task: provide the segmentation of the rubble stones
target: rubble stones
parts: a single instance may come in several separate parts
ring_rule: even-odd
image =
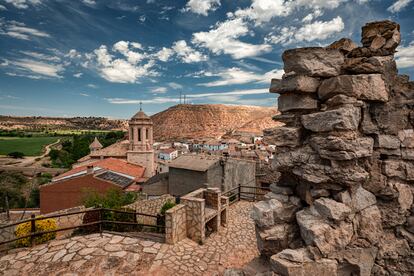
[[[319,198],[321,199],[317,199],[314,203],[315,208],[320,215],[326,218],[332,219],[336,221],[340,221],[343,220],[348,217],[351,213],[351,209],[347,206],[344,204],[328,198]]]
[[[303,75],[297,75],[290,77],[286,77],[281,80],[276,79],[272,79],[271,83],[270,92],[273,93],[283,94],[288,92],[313,93],[317,92],[317,90],[320,84],[320,80],[317,78],[310,77]]]
[[[280,178],[272,185],[272,192],[263,197],[266,202],[274,201],[273,225],[268,227],[256,227],[259,249],[271,256],[272,270],[278,275],[324,275],[329,267],[329,275],[414,275],[413,257],[414,245],[414,113],[414,83],[406,76],[399,76],[393,54],[400,41],[399,24],[389,21],[367,23],[362,32],[362,47],[358,47],[350,40],[342,39],[325,48],[304,48],[285,51],[283,55],[286,73],[283,79],[273,85],[273,91],[282,94],[282,104],[284,95],[298,95],[303,99],[314,96],[318,106],[313,110],[304,105],[299,108],[299,98],[277,117],[285,120],[287,128],[297,129],[300,135],[291,135],[294,146],[279,146],[275,152],[272,168],[280,174]],[[307,83],[313,78],[321,80],[315,98],[315,88]],[[274,135],[274,139],[290,139],[289,135]],[[288,236],[281,231],[291,231]]]
[[[372,138],[368,137],[364,137],[355,139],[344,139],[340,137],[336,136],[332,136],[322,137],[317,136],[310,139],[311,146],[315,149],[322,158],[336,160],[349,160],[364,157],[368,157],[372,155],[373,147],[374,142]]]
[[[299,128],[291,127],[275,127],[277,128],[268,129],[264,130],[265,136],[265,141],[270,144],[272,144],[278,146],[296,146],[300,145],[300,135],[301,133]]]
[[[381,74],[362,74],[358,75],[343,75],[327,79],[322,82],[318,90],[318,94],[321,99],[324,100],[338,94],[342,94],[348,96],[357,98],[363,100],[376,101],[380,101],[384,102],[388,101],[389,97],[386,85]]]
[[[302,122],[304,127],[309,130],[316,132],[324,132],[338,130],[357,130],[361,117],[361,112],[360,108],[354,107],[347,107],[345,108],[340,108],[323,112],[319,112],[305,115],[302,115]]]
[[[309,95],[305,95],[292,93],[286,93],[288,94],[283,94],[279,96],[278,101],[278,110],[282,112],[294,110],[316,110],[318,107],[318,101],[313,97]]]
[[[284,64],[284,70],[286,73],[295,72],[296,74],[305,75],[313,77],[331,77],[339,75],[341,71],[341,67],[344,62],[344,55],[338,50],[312,47],[310,48],[301,48],[288,50],[283,53],[282,57]]]

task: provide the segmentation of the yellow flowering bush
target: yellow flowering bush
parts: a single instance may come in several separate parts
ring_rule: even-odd
[[[57,224],[55,219],[49,219],[44,219],[35,221],[36,233],[39,232],[57,230]],[[16,237],[23,237],[29,235],[31,232],[31,221],[22,223],[17,226],[15,232]],[[53,233],[48,233],[39,235],[34,237],[34,244],[40,244],[45,242],[56,238],[56,232],[51,232]],[[31,246],[31,241],[30,236],[26,238],[22,239],[16,241],[16,245],[19,247],[27,247]]]

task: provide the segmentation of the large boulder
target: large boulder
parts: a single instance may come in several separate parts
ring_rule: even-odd
[[[325,219],[312,207],[304,209],[296,213],[297,222],[300,228],[301,237],[305,242],[308,245],[316,246],[321,252],[324,255],[343,249],[350,243],[353,235],[353,227],[352,223],[343,221],[334,224],[330,223]]]
[[[302,244],[300,240],[300,236],[298,227],[294,224],[288,223],[280,223],[269,228],[264,229],[256,227],[256,231],[257,245],[259,250],[262,255],[270,257],[270,256],[287,248],[300,247]]]
[[[275,145],[278,146],[287,146],[291,147],[298,146],[301,144],[300,136],[301,134],[300,128],[292,127],[275,127],[277,128],[265,129],[264,132],[264,140],[269,144]]]
[[[312,96],[303,94],[291,93],[286,93],[288,94],[283,94],[279,96],[278,101],[278,110],[281,112],[291,111],[298,110],[316,110],[318,107],[318,101]]]
[[[319,112],[310,114],[302,115],[302,122],[304,127],[309,130],[316,132],[325,132],[337,130],[355,130],[358,128],[361,117],[361,109],[357,107],[345,107],[323,112]]]
[[[361,41],[364,47],[368,47],[374,49],[384,49],[389,51],[393,53],[401,41],[400,29],[400,25],[394,22],[387,20],[383,21],[371,22],[362,27],[362,37]]]
[[[318,152],[321,157],[326,159],[339,160],[350,160],[363,157],[368,157],[372,155],[374,142],[372,138],[368,137],[364,137],[353,139],[345,139],[341,137],[335,136],[329,136],[323,137],[319,136],[315,136],[310,139],[310,143],[313,149]]]
[[[282,80],[272,79],[271,83],[270,92],[273,93],[277,93],[281,94],[290,92],[303,93],[313,93],[317,92],[317,90],[320,84],[320,80],[317,78],[310,77],[303,75],[294,75],[296,76],[291,76],[283,78]]]
[[[389,98],[389,93],[383,78],[381,74],[363,74],[359,75],[343,75],[327,79],[322,82],[318,90],[318,95],[322,100],[327,99],[335,95],[339,94],[343,94],[351,97],[355,97],[362,100],[377,101],[386,102]]]
[[[339,50],[314,47],[308,48],[300,48],[287,50],[281,55],[284,62],[284,70],[286,73],[295,72],[296,74],[305,75],[313,77],[331,77],[339,75],[341,71],[341,67],[344,62],[344,56]]]
[[[313,260],[310,256],[306,249],[298,249],[294,250],[290,249],[285,249],[277,254],[272,256],[270,260],[271,266],[273,271],[279,275],[288,276],[304,276],[311,275],[326,276],[337,275],[337,261],[329,259],[325,259]]]
[[[338,269],[336,275],[351,275],[370,276],[378,250],[374,247],[367,248],[352,248],[335,252],[328,257],[333,258],[338,261]]]
[[[382,74],[396,73],[396,64],[393,56],[375,56],[371,57],[347,58],[343,66],[343,70],[348,73],[355,74],[373,74],[377,73]]]
[[[344,204],[328,198],[319,198],[314,202],[314,206],[316,210],[319,214],[325,218],[331,219],[337,221],[341,221],[346,219],[351,213],[352,212],[350,208]]]

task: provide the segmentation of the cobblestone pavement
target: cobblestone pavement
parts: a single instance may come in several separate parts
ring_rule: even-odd
[[[259,255],[257,248],[254,224],[249,215],[252,203],[245,201],[241,201],[231,206],[229,210],[227,227],[222,227],[219,233],[213,233],[206,240],[205,245],[199,245],[188,238],[174,245],[162,245],[160,252],[157,255],[150,271],[156,271],[161,268],[168,271],[168,275],[214,275],[221,274],[226,268],[233,267],[242,267],[251,261]]]
[[[188,239],[182,241],[174,245],[163,244],[152,241],[103,233],[102,238],[99,233],[86,236],[79,236],[63,240],[57,240],[31,248],[18,250],[0,258],[0,275],[121,275],[219,275],[228,267],[241,267],[255,259],[259,254],[256,244],[254,225],[248,214],[253,203],[242,201],[231,206],[229,211],[227,227],[221,228],[220,232],[211,234],[203,246]]]
[[[63,240],[56,240],[49,243],[18,251],[7,255],[0,258],[0,274],[9,276],[16,275],[123,275],[127,274],[140,275],[149,275],[148,270],[156,255],[161,247],[160,243],[104,233],[103,235],[95,234],[75,237]]]

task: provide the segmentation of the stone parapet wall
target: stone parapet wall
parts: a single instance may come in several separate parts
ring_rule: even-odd
[[[151,215],[156,215],[160,214],[160,210],[165,203],[169,201],[174,203],[176,198],[168,194],[156,198],[146,199],[140,199],[131,204],[124,206],[125,208],[129,208],[135,210],[136,212]],[[155,218],[145,216],[137,215],[137,219],[138,223],[148,224],[155,225],[157,224],[157,219]]]
[[[186,205],[180,204],[166,211],[165,217],[166,227],[166,235],[165,239],[167,244],[174,244],[186,238],[187,236],[187,230],[186,223],[187,225],[186,210]]]
[[[317,47],[286,50],[282,55],[285,73],[281,80],[272,80],[270,92],[279,94],[278,104],[281,114],[274,118],[286,125],[265,131],[265,140],[276,142],[277,149],[272,166],[280,175],[263,201],[256,203],[251,214],[255,221],[259,250],[270,259],[274,272],[284,275],[414,275],[414,210],[413,205],[414,177],[414,85],[406,76],[399,76],[393,54],[400,41],[399,25],[390,21],[367,23],[362,29],[362,47],[347,39],[342,39],[324,48]]]

